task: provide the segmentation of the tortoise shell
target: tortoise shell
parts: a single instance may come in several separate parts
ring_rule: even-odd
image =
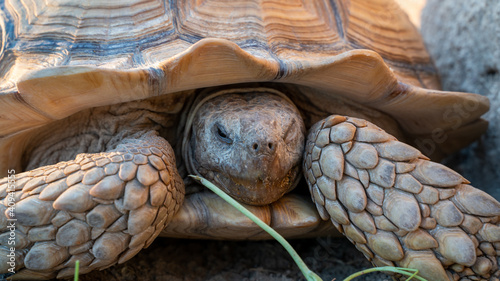
[[[417,31],[403,11],[392,0],[244,1],[184,1],[132,0],[107,3],[100,1],[50,1],[32,0],[28,6],[23,1],[7,0],[0,5],[1,44],[0,49],[0,150],[3,156],[0,160],[0,170],[4,173],[9,168],[21,169],[20,158],[30,130],[66,117],[83,109],[158,96],[191,89],[248,82],[271,82],[290,83],[314,88],[317,94],[307,98],[328,101],[329,97],[338,96],[386,113],[394,118],[413,143],[431,141],[434,148],[429,153],[439,156],[443,152],[451,152],[467,144],[483,133],[487,125],[480,117],[488,108],[488,100],[479,95],[441,91],[436,70]],[[436,134],[446,135],[436,140]]]

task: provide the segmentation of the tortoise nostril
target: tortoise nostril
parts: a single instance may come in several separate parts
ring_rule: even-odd
[[[258,142],[253,142],[249,147],[252,151],[254,153],[261,154],[265,154],[274,153],[276,146],[274,142],[270,142],[262,141],[260,142],[256,141]]]

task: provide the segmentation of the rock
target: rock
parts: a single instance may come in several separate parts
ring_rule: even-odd
[[[484,190],[496,198],[500,200],[500,191],[497,187],[500,182],[500,129],[500,68],[500,24],[500,2],[484,0],[471,1],[463,0],[427,0],[427,4],[422,13],[422,35],[429,51],[434,60],[441,75],[443,90],[478,93],[488,97],[491,103],[490,111],[483,118],[489,121],[489,129],[479,142],[475,143],[468,148],[446,160],[446,164],[459,172],[476,187]],[[459,114],[467,114],[467,107],[462,109],[455,112]]]

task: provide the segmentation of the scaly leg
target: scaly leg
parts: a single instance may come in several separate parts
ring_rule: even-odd
[[[182,203],[184,196],[184,186],[175,166],[174,153],[168,142],[153,132],[149,132],[136,139],[126,139],[115,150],[96,154],[80,154],[73,160],[39,168],[17,175],[14,185],[9,184],[7,178],[0,180],[0,196],[2,200],[0,222],[0,273],[9,273],[11,248],[15,246],[15,279],[43,279],[68,277],[73,275],[76,260],[80,260],[80,272],[85,273],[125,262],[151,243],[171,219]],[[15,236],[15,244],[8,243],[11,236]],[[18,221],[8,221],[9,217]],[[14,208],[9,208],[9,201]]]
[[[416,149],[399,141],[374,125],[364,120],[339,116],[332,116],[312,126],[308,137],[303,166],[313,199],[323,219],[328,219],[376,266],[400,266],[419,269],[419,275],[429,280],[439,281],[452,280],[499,280],[498,257],[500,250],[500,203],[489,195],[469,185],[467,180],[447,167],[430,161]]]

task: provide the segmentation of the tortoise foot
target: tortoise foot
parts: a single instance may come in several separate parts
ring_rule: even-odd
[[[452,170],[440,164],[430,161],[416,149],[399,141],[376,126],[364,120],[339,116],[332,116],[314,125],[308,136],[303,166],[313,199],[322,218],[329,220],[376,266],[400,266],[418,269],[421,276],[429,280],[499,280],[498,255],[500,251],[500,203],[489,195],[469,185],[467,180]]]
[[[0,197],[3,203],[0,208],[4,215],[0,215],[0,274],[15,271],[14,279],[43,279],[68,277],[73,275],[76,260],[80,260],[80,273],[85,273],[127,261],[145,247],[149,246],[171,219],[183,201],[184,193],[184,186],[175,166],[174,154],[169,144],[153,132],[149,132],[137,139],[126,139],[113,151],[96,154],[80,154],[73,160],[39,168],[17,175],[14,182],[5,178],[0,181]]]

